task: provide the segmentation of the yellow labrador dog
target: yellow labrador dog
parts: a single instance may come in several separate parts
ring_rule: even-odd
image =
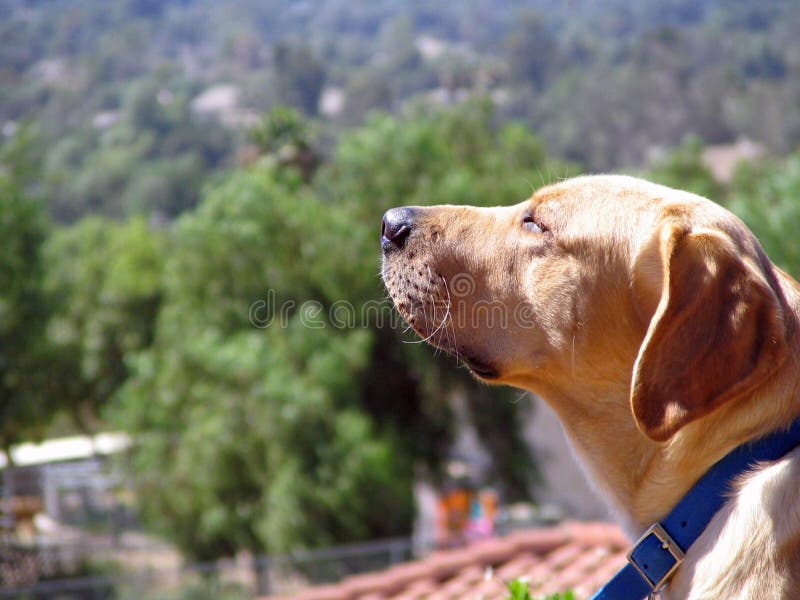
[[[388,210],[382,223],[383,279],[397,309],[422,338],[459,357],[481,380],[518,386],[542,396],[556,411],[580,461],[633,540],[668,513],[712,465],[740,445],[786,427],[800,415],[800,359],[798,331],[800,285],[770,262],[752,233],[730,212],[696,195],[625,176],[585,176],[540,189],[530,199],[510,207],[481,208],[461,206],[408,207]],[[729,497],[688,551],[664,592],[664,598],[718,599],[800,599],[800,447],[775,460],[761,464],[736,478]]]

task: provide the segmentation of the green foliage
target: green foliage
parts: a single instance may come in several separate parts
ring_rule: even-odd
[[[518,578],[507,583],[509,594],[507,600],[535,600],[530,591],[528,583],[524,578]],[[574,593],[570,591],[563,593],[557,593],[542,597],[538,600],[576,600]]]
[[[213,558],[245,547],[255,551],[278,551],[408,533],[413,512],[411,490],[415,467],[427,465],[434,474],[446,454],[452,424],[447,389],[460,390],[470,401],[476,423],[496,464],[496,482],[509,499],[528,498],[535,474],[529,452],[518,436],[518,407],[499,392],[475,386],[447,361],[431,364],[429,348],[401,343],[400,335],[380,320],[393,314],[389,305],[371,314],[361,308],[384,294],[375,273],[377,254],[376,232],[382,211],[400,203],[456,202],[505,203],[531,193],[529,179],[564,167],[546,164],[541,144],[520,126],[495,126],[487,104],[469,104],[456,111],[417,112],[403,120],[381,116],[341,142],[332,161],[307,186],[291,172],[267,166],[238,171],[209,190],[200,207],[177,222],[164,269],[163,299],[153,346],[130,361],[134,372],[109,415],[138,439],[133,458],[144,515],[195,558]]]
[[[46,232],[45,220],[41,204],[23,193],[16,181],[7,175],[0,173],[0,237],[3,241],[3,250],[0,254],[0,448],[6,449],[28,436],[35,437],[40,435],[51,414],[50,404],[52,400],[45,392],[45,347],[43,337],[44,320],[47,313],[47,300],[42,289],[43,270],[41,248]]]
[[[514,579],[507,584],[509,592],[508,600],[534,600],[530,592],[529,587],[527,582],[520,579]]]
[[[323,330],[310,340],[303,325],[293,320],[287,327],[241,333],[225,339],[208,332],[184,331],[191,338],[181,345],[174,340],[167,350],[161,346],[136,360],[137,378],[124,389],[115,417],[134,432],[141,432],[133,463],[139,475],[140,502],[145,515],[192,556],[203,560],[232,553],[238,549],[279,552],[302,546],[324,545],[378,535],[397,535],[410,517],[409,467],[388,440],[377,439],[368,421],[350,406],[347,392],[353,385],[353,377],[364,367],[368,340],[363,331],[341,336]]]
[[[272,108],[268,114],[263,117],[261,123],[249,131],[249,137],[256,145],[262,153],[268,154],[271,161],[281,167],[291,167],[297,169],[305,181],[310,180],[319,163],[319,157],[316,151],[312,146],[313,142],[307,121],[303,120],[297,111],[287,106],[277,105]]]
[[[11,136],[0,145],[0,176],[5,177],[12,181],[25,192],[30,188],[35,186],[35,181],[39,174],[39,169],[37,163],[38,158],[41,152],[41,134],[33,123],[25,122]]]
[[[47,331],[52,372],[58,375],[50,393],[58,396],[60,405],[73,419],[80,429],[88,431],[97,420],[102,409],[128,375],[125,356],[150,346],[162,292],[162,269],[167,247],[162,234],[152,231],[142,219],[134,219],[123,225],[100,218],[88,218],[71,227],[56,230],[47,241],[44,251],[46,269],[45,288],[53,304]]]
[[[126,387],[112,418],[141,437],[134,458],[145,515],[196,558],[213,558],[243,548],[264,552],[398,534],[406,529],[411,517],[411,465],[389,437],[381,436],[352,400],[370,353],[370,334],[363,330],[338,331],[323,320],[324,329],[310,329],[299,314],[276,313],[273,326],[258,330],[249,320],[250,304],[277,289],[276,307],[290,299],[322,299],[304,268],[310,249],[304,247],[311,207],[303,192],[285,186],[265,170],[240,172],[212,191],[196,213],[183,218],[175,231],[174,249],[165,266],[166,290],[155,346],[132,362],[137,376]]]
[[[279,99],[282,103],[298,107],[307,115],[316,115],[320,96],[325,78],[325,71],[324,66],[314,55],[309,47],[301,42],[294,40],[287,40],[279,43],[274,49],[274,58],[276,74],[276,84],[279,91]]]
[[[72,221],[87,213],[97,213],[118,217],[134,214],[156,214],[164,216],[174,216],[196,204],[204,175],[220,165],[230,145],[230,135],[217,122],[208,119],[204,122],[192,113],[189,94],[195,90],[182,79],[167,72],[131,85],[122,99],[118,110],[103,112],[110,122],[56,142],[44,161],[43,178],[46,193],[51,199],[51,210],[59,220]]]
[[[559,51],[557,41],[544,20],[534,13],[526,12],[520,16],[519,25],[506,37],[505,42],[508,57],[510,76],[518,80],[528,82],[538,89],[542,88],[559,65]]]
[[[345,92],[342,120],[349,125],[361,124],[371,111],[380,110],[388,110],[392,106],[393,94],[386,78],[374,69],[365,69],[356,74],[349,82]]]
[[[249,135],[250,139],[265,153],[277,153],[287,146],[303,150],[308,149],[310,145],[308,130],[308,125],[294,109],[284,105],[279,105],[272,108],[270,112],[265,116],[259,126],[250,130]]]
[[[459,102],[463,96],[490,93],[501,99],[503,117],[525,118],[555,153],[592,171],[642,167],[653,148],[671,148],[693,133],[711,144],[748,136],[781,154],[794,150],[800,142],[800,80],[792,75],[800,45],[796,34],[800,5],[789,0],[766,0],[761,3],[659,0],[646,3],[615,0],[569,3],[547,0],[532,13],[518,2],[494,3],[489,11],[482,0],[470,0],[435,7],[384,0],[351,5],[345,0],[324,0],[315,11],[288,0],[241,3],[235,10],[212,0],[108,3],[101,0],[87,0],[76,8],[67,3],[12,3],[0,26],[0,35],[6,42],[0,52],[0,125],[5,129],[34,119],[42,142],[35,151],[54,216],[71,222],[92,211],[117,216],[152,211],[172,217],[196,204],[205,175],[235,161],[241,137],[231,124],[244,122],[279,102],[315,117],[325,85],[345,91],[342,111],[322,116],[321,127],[330,136],[365,119],[370,110],[403,110],[409,103],[433,97],[446,102]],[[193,99],[214,84],[233,85],[240,92],[226,124],[191,111]]]
[[[577,600],[575,595],[570,591],[563,593],[556,593],[542,598],[542,600]]]

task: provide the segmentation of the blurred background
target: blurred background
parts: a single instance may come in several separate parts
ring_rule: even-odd
[[[597,519],[607,515],[574,468],[556,422],[540,401],[518,391],[479,386],[450,358],[414,341],[392,309],[378,276],[380,216],[393,205],[446,203],[492,205],[518,202],[546,183],[581,172],[629,172],[706,195],[744,217],[778,265],[800,275],[800,4],[789,0],[574,0],[429,2],[420,0],[0,0],[0,550],[0,598],[245,598],[293,590],[527,526],[566,518]]]

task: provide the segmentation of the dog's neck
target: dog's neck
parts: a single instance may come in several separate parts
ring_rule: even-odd
[[[626,385],[598,387],[595,381],[591,386],[581,386],[574,381],[567,392],[557,388],[536,389],[558,414],[579,461],[589,477],[605,498],[628,535],[637,538],[646,527],[665,516],[711,466],[739,445],[785,426],[788,414],[800,415],[800,400],[796,391],[800,382],[791,378],[799,371],[798,350],[760,393],[733,403],[685,427],[664,444],[652,441],[638,429],[633,419]]]
[[[591,481],[606,501],[617,519],[631,538],[638,535],[647,518],[637,507],[639,503],[636,499],[643,480],[659,460],[660,450],[658,445],[644,437],[634,424],[625,398],[606,389],[595,397],[592,389],[581,393],[573,390],[565,394],[552,390],[544,390],[539,392],[557,413],[579,462]],[[671,502],[671,498],[664,498],[661,504]]]

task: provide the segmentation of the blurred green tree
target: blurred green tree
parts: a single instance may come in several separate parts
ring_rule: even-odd
[[[178,76],[166,71],[131,85],[126,90],[119,110],[107,112],[111,122],[96,128],[84,128],[55,143],[44,162],[42,178],[52,213],[58,221],[72,222],[91,212],[119,218],[139,214],[155,214],[169,219],[197,203],[203,179],[221,165],[230,149],[231,133],[213,119],[203,119],[191,111],[191,95],[195,89]]]
[[[516,26],[504,39],[505,48],[511,77],[518,82],[527,82],[533,85],[535,89],[541,89],[548,81],[551,75],[559,67],[559,47],[555,37],[542,17],[532,12],[524,12],[520,17]]]
[[[44,392],[48,376],[46,365],[46,350],[43,335],[48,306],[42,286],[43,270],[41,250],[46,234],[46,221],[41,203],[25,195],[10,171],[3,172],[0,165],[0,238],[4,241],[0,255],[0,446],[10,458],[8,451],[12,445],[27,438],[41,435],[52,414],[50,403],[52,399]]]
[[[211,191],[197,212],[181,219],[175,233],[175,247],[166,264],[165,297],[154,348],[133,361],[136,377],[125,386],[112,418],[139,436],[134,459],[144,513],[195,558],[213,558],[246,548],[256,551],[286,551],[300,545],[316,545],[397,534],[406,529],[411,517],[410,464],[391,439],[379,436],[353,400],[369,356],[370,336],[366,330],[339,331],[326,322],[317,285],[306,274],[308,222],[314,201],[295,187],[280,182],[268,168],[239,172]],[[279,308],[295,297],[313,311],[291,314]]]
[[[51,363],[50,393],[82,433],[91,433],[100,418],[102,410],[128,376],[125,356],[150,346],[162,292],[162,266],[167,254],[167,246],[163,234],[151,230],[140,217],[123,224],[93,216],[70,227],[55,230],[45,245],[44,254],[46,269],[45,288],[53,306],[46,332]]]
[[[564,175],[568,168],[547,162],[541,143],[520,125],[496,126],[488,103],[471,103],[453,111],[418,110],[404,119],[381,116],[343,140],[331,161],[307,184],[295,171],[275,164],[237,171],[209,190],[199,208],[179,219],[164,269],[164,294],[153,346],[131,359],[134,376],[126,382],[109,416],[138,439],[132,458],[144,514],[193,557],[212,558],[246,547],[254,551],[275,551],[409,533],[413,514],[412,481],[422,471],[435,477],[447,453],[454,428],[449,398],[455,388],[467,397],[489,453],[495,458],[494,481],[510,500],[529,498],[536,471],[529,452],[519,437],[519,405],[509,401],[509,393],[477,386],[449,360],[436,363],[422,344],[402,344],[403,335],[389,325],[394,309],[378,300],[383,294],[376,272],[378,254],[377,233],[381,213],[389,206],[408,203],[459,202],[494,204],[519,199],[531,193],[532,182]]]
[[[388,110],[392,103],[392,92],[386,78],[376,70],[367,68],[354,75],[346,87],[341,117],[344,123],[351,125],[362,124],[371,111],[378,110]]]
[[[416,93],[430,88],[436,85],[435,71],[423,59],[416,45],[418,33],[412,18],[406,14],[400,14],[384,21],[376,37],[375,52],[379,58],[372,63],[388,87],[388,93],[394,98],[406,98]],[[350,80],[355,83],[358,73]]]
[[[261,123],[248,132],[250,140],[255,143],[260,151],[267,154],[280,167],[293,167],[299,171],[306,182],[310,180],[320,162],[320,157],[314,146],[308,122],[304,120],[296,110],[290,107],[282,105],[276,105],[262,119]]]
[[[314,55],[309,47],[300,41],[291,39],[282,41],[276,45],[273,52],[276,75],[276,84],[280,102],[300,109],[304,114],[312,116],[317,114],[319,99],[325,80],[325,70],[323,65]]]

